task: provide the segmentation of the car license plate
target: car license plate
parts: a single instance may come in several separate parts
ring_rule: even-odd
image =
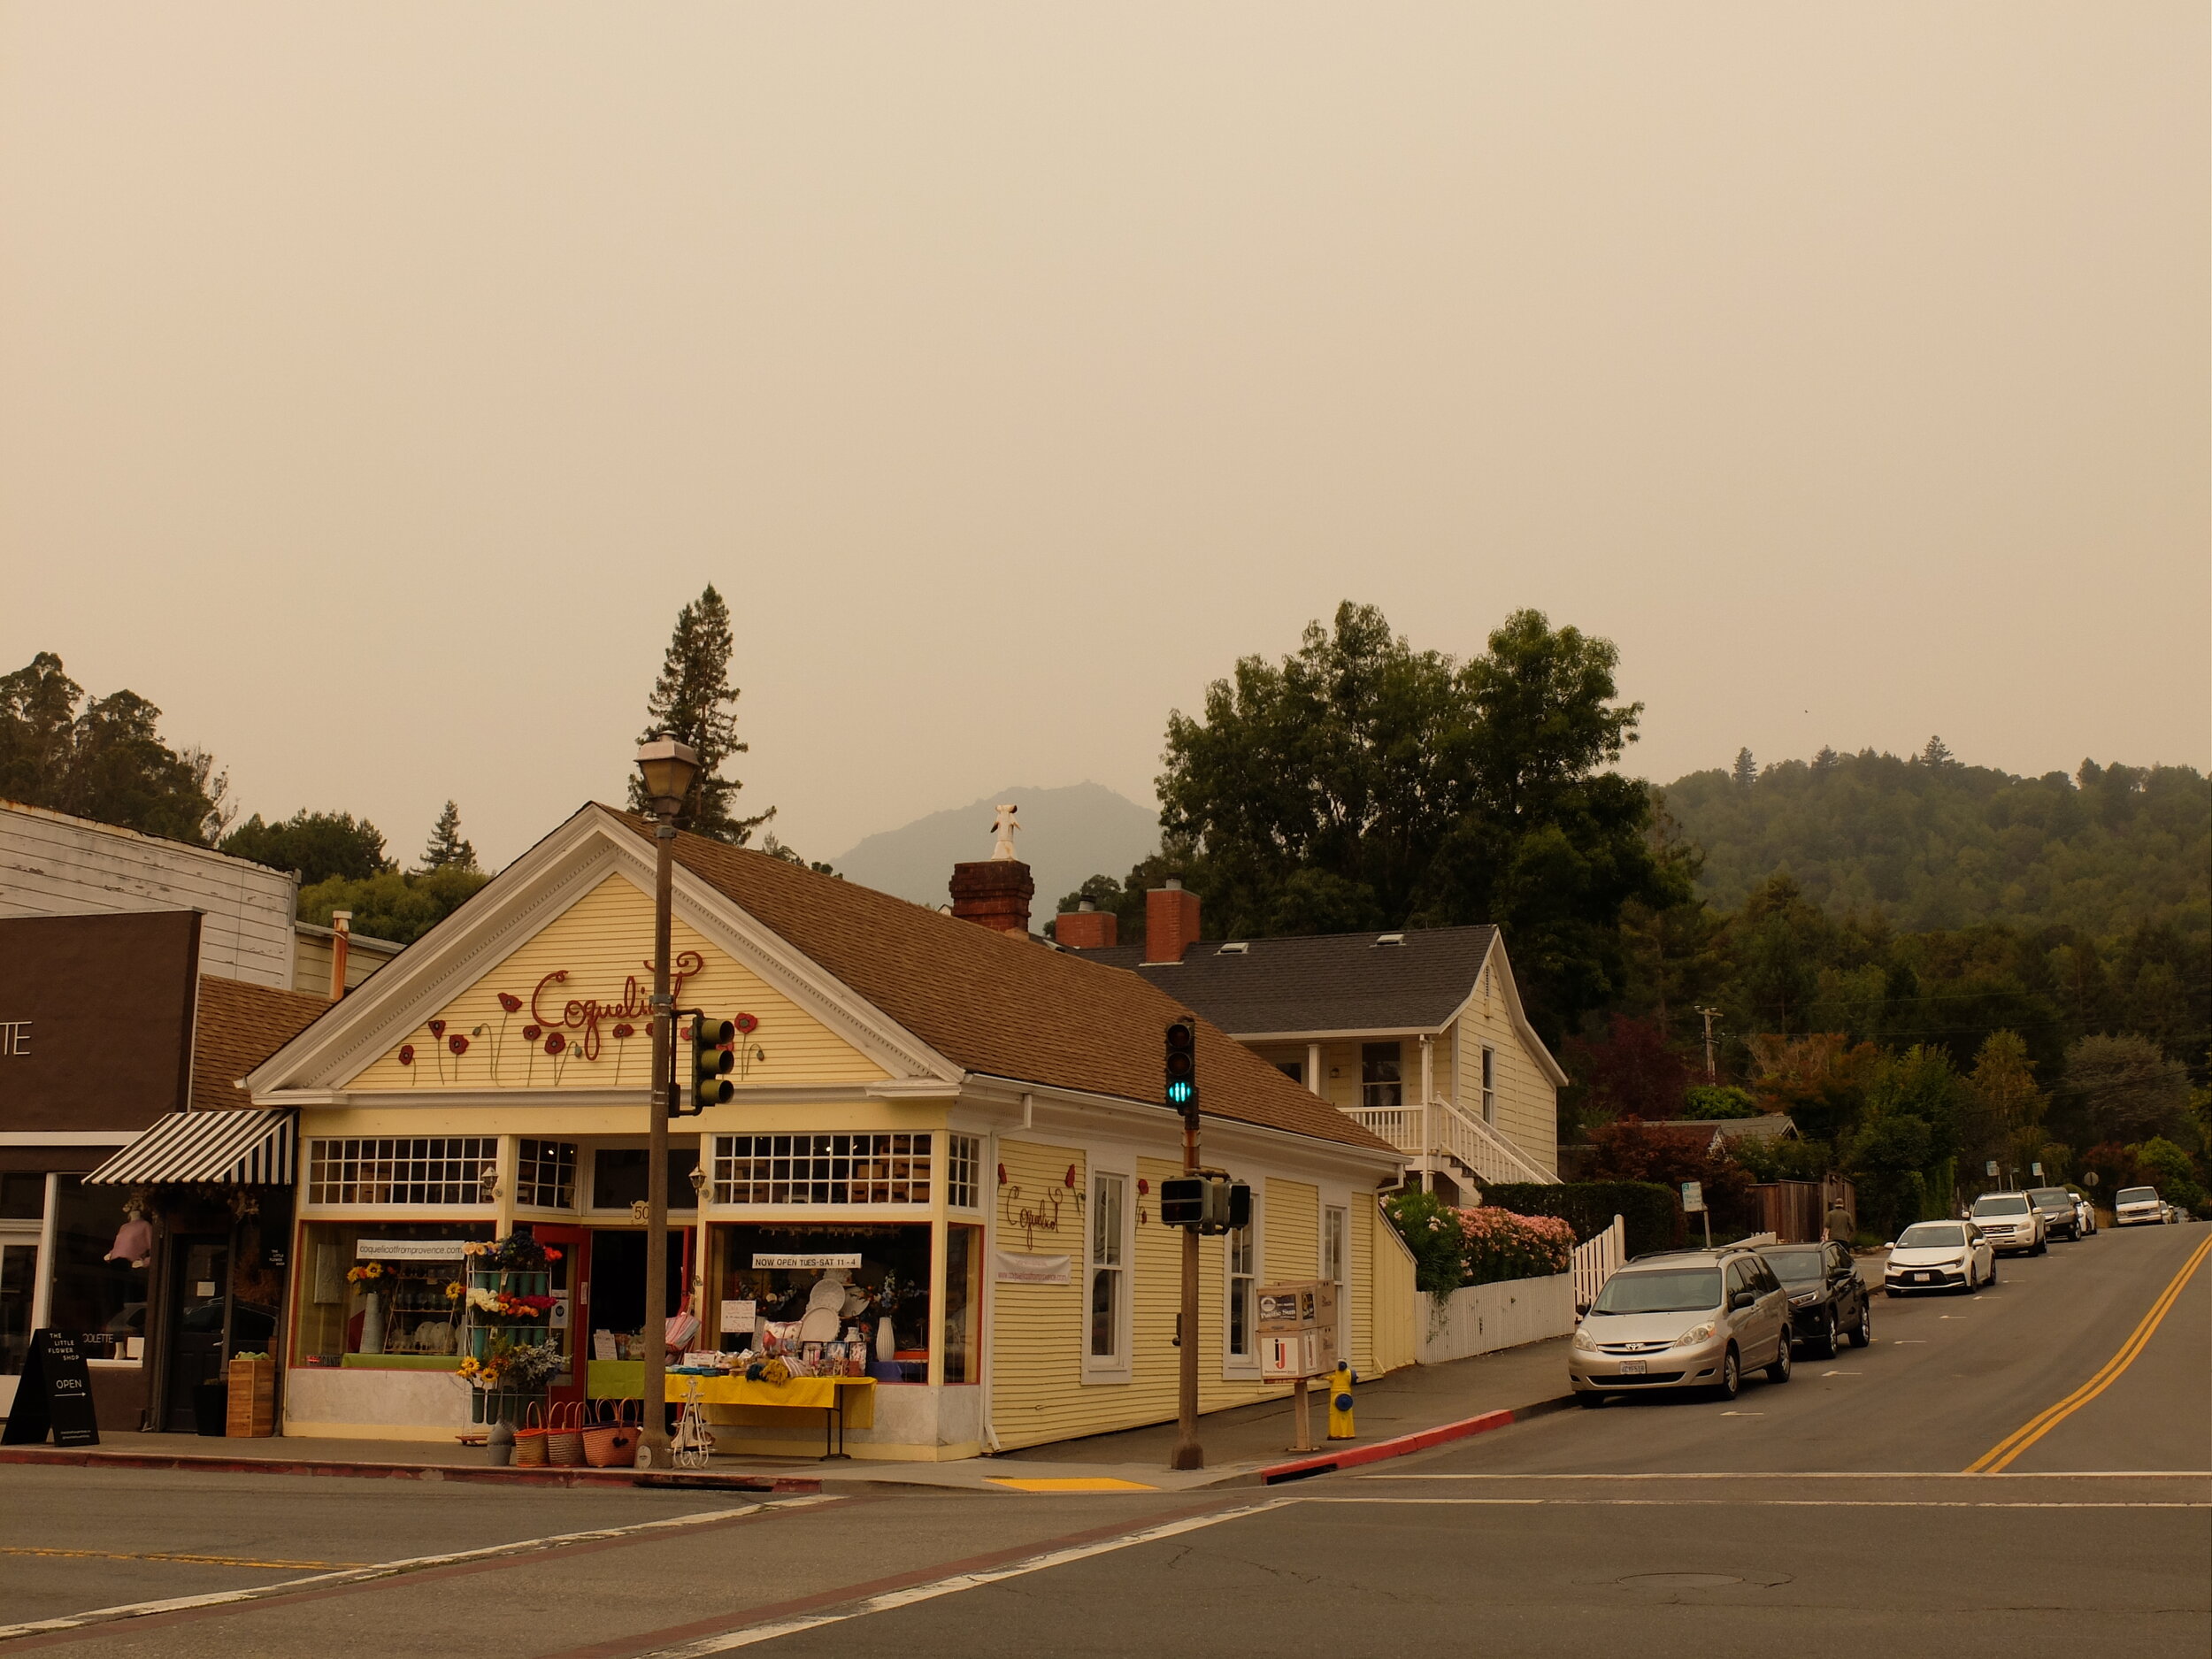
[[[1915,1272],[1912,1276],[1914,1282],[1924,1284],[1932,1282],[1934,1277],[1933,1273],[1924,1272]]]
[[[1647,1373],[1648,1361],[1642,1359],[1627,1359],[1620,1363],[1620,1375],[1644,1375]]]

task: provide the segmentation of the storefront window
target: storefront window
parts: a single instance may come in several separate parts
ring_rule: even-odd
[[[0,1240],[0,1375],[20,1375],[27,1355],[34,1304],[37,1247],[35,1240]]]
[[[300,1269],[294,1363],[299,1365],[435,1369],[458,1362],[459,1303],[448,1288],[464,1281],[462,1243],[492,1238],[489,1223],[349,1222],[306,1225]]]
[[[974,1210],[979,1207],[982,1141],[980,1137],[951,1133],[948,1136],[947,1202],[953,1208]]]
[[[121,1190],[111,1187],[85,1187],[81,1175],[65,1174],[56,1177],[56,1248],[49,1322],[53,1330],[74,1333],[81,1349],[89,1359],[142,1358],[142,1340],[146,1333],[147,1271],[124,1261],[104,1261],[126,1219]]]
[[[926,1133],[849,1133],[725,1135],[715,1137],[713,1175],[716,1202],[726,1204],[928,1204],[931,1201],[932,1136]]]
[[[868,1344],[869,1373],[885,1382],[926,1382],[929,1358],[930,1228],[925,1225],[736,1225],[713,1227],[715,1255],[708,1312],[717,1317],[710,1329],[726,1351],[758,1346],[761,1336],[773,1333],[780,1342],[859,1339]]]
[[[314,1139],[309,1142],[309,1202],[314,1204],[412,1205],[472,1204],[488,1202],[486,1187],[497,1179],[497,1139],[490,1136]]]
[[[601,1148],[594,1153],[593,1209],[628,1211],[634,1203],[647,1202],[650,1157],[647,1148]],[[690,1177],[700,1163],[696,1146],[672,1148],[667,1154],[667,1203],[670,1210],[695,1210],[698,1198]]]
[[[942,1321],[943,1379],[948,1385],[980,1382],[980,1340],[982,1316],[982,1287],[983,1229],[956,1225],[949,1227],[944,1313]]]
[[[46,1176],[42,1172],[10,1171],[0,1174],[0,1219],[42,1221],[44,1212]]]
[[[576,1143],[524,1138],[518,1144],[516,1203],[524,1208],[569,1210],[574,1207],[577,1151]]]

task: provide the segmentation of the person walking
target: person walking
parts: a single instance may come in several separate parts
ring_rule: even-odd
[[[1855,1225],[1852,1216],[1838,1199],[1832,1202],[1825,1217],[1825,1233],[1830,1240],[1849,1246],[1855,1236]]]

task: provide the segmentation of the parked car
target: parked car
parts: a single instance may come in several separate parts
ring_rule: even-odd
[[[2094,1206],[2087,1196],[2074,1191],[2071,1194],[2075,1202],[2079,1237],[2093,1236],[2099,1230]]]
[[[2028,1196],[2044,1220],[2046,1237],[2063,1237],[2070,1241],[2078,1240],[2080,1235],[2078,1214],[2073,1196],[2064,1187],[2047,1187],[2029,1190]]]
[[[1870,1340],[1870,1297],[1847,1248],[1838,1243],[1758,1246],[1757,1252],[1780,1280],[1789,1295],[1793,1340],[1822,1357],[1833,1356],[1847,1332],[1852,1346],[1865,1347]]]
[[[1914,1290],[1946,1289],[1972,1294],[1984,1285],[1997,1282],[1995,1253],[1989,1240],[1972,1220],[1919,1222],[1904,1229],[1890,1253],[1885,1271],[1885,1294],[1894,1298]]]
[[[2047,1250],[2047,1233],[2041,1212],[2025,1193],[1987,1193],[1974,1200],[1966,1219],[1973,1223],[1986,1239],[1993,1250],[2001,1253],[2045,1254]]]
[[[2114,1208],[2116,1226],[2163,1223],[2167,1207],[2161,1199],[2155,1188],[2145,1186],[2121,1188],[2116,1194]]]
[[[1686,1389],[1709,1390],[1724,1400],[1736,1397],[1746,1367],[1759,1367],[1776,1384],[1790,1379],[1792,1359],[1789,1296],[1770,1266],[1754,1251],[1725,1248],[1638,1258],[1610,1275],[1575,1333],[1569,1353],[1570,1384],[1582,1406],[1601,1406],[1610,1394]]]

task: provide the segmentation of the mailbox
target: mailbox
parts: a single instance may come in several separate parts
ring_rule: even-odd
[[[1286,1380],[1321,1375],[1333,1369],[1337,1357],[1336,1286],[1329,1281],[1315,1279],[1262,1285],[1256,1292],[1260,1370],[1263,1379]]]

